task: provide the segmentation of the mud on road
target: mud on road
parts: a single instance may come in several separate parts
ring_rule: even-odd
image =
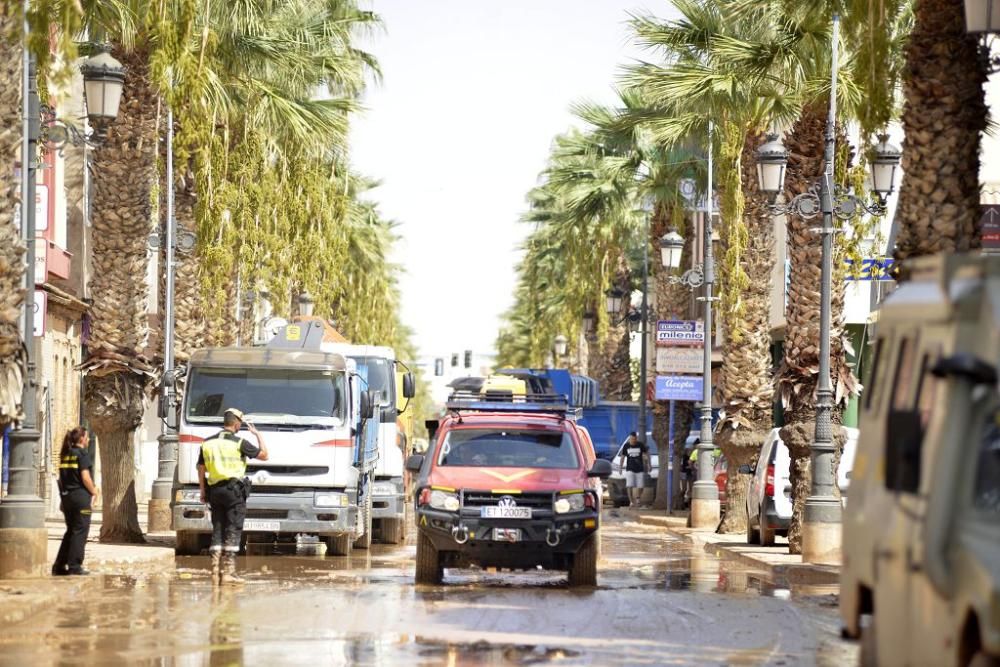
[[[0,629],[0,665],[126,664],[131,665],[392,665],[504,665],[543,664],[574,665],[843,665],[856,663],[856,648],[837,637],[836,588],[781,588],[741,564],[718,559],[660,530],[613,516],[606,521],[598,588],[569,589],[562,572],[447,571],[443,586],[413,585],[413,547],[374,546],[370,552],[355,550],[350,557],[326,557],[309,550],[255,548],[239,563],[247,583],[221,590],[211,588],[206,557],[179,557],[173,570],[161,573],[98,575],[61,603],[21,622]]]

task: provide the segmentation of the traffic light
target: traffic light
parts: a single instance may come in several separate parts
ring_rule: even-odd
[[[434,364],[434,376],[444,376],[444,358],[436,358]]]
[[[464,368],[472,368],[472,351],[467,349],[464,353]]]
[[[453,353],[451,357],[451,367],[458,367],[459,363],[459,357],[458,353]]]

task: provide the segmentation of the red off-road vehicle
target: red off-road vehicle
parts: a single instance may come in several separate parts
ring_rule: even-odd
[[[575,421],[562,396],[531,396],[503,401],[481,401],[476,394],[463,398],[454,395],[448,404],[449,415],[437,424],[426,455],[413,454],[407,461],[407,470],[416,475],[415,490],[417,536],[416,583],[441,583],[444,567],[466,567],[473,565],[513,569],[554,569],[568,571],[570,585],[596,585],[601,495],[600,480],[611,475],[611,462],[596,458],[589,436]]]

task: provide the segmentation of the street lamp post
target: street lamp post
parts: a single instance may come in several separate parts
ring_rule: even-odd
[[[841,528],[841,504],[834,494],[836,475],[834,464],[835,446],[833,441],[832,416],[834,397],[830,372],[832,271],[834,219],[849,220],[862,210],[874,215],[884,215],[886,199],[893,189],[896,169],[900,159],[900,151],[888,143],[887,137],[883,135],[875,151],[872,173],[872,185],[877,201],[870,205],[834,184],[834,169],[839,16],[833,16],[831,93],[829,112],[825,133],[825,171],[818,184],[784,204],[777,204],[772,201],[782,190],[787,155],[777,136],[772,135],[758,153],[758,175],[760,189],[772,198],[771,211],[775,215],[793,212],[806,220],[822,214],[823,226],[818,230],[822,237],[819,375],[817,388],[815,433],[811,456],[812,480],[810,494],[806,500],[802,530],[802,555],[804,563],[835,564],[840,563]]]
[[[23,131],[21,151],[21,203],[22,237],[27,249],[25,270],[22,327],[26,364],[21,406],[23,415],[18,428],[10,433],[10,470],[9,493],[0,504],[0,579],[38,576],[42,573],[47,557],[47,532],[44,526],[44,505],[37,491],[38,476],[35,460],[41,434],[37,429],[36,370],[34,343],[35,289],[36,177],[39,166],[36,157],[39,143],[59,149],[66,143],[95,145],[104,137],[97,132],[93,138],[62,122],[46,107],[44,113],[46,125],[42,127],[43,110],[39,100],[35,59],[27,45],[29,26],[26,20],[24,25],[25,43],[23,62]],[[117,111],[125,71],[109,54],[107,60],[95,64],[92,57],[80,68],[84,75],[85,95],[91,120],[101,122],[114,119],[103,112]],[[109,78],[109,87],[98,108],[92,116],[86,95],[92,88],[92,79],[98,76]],[[26,17],[29,3],[24,2]]]

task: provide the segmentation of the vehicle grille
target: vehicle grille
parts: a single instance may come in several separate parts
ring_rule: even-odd
[[[246,511],[246,518],[251,519],[288,519],[288,514],[287,510],[267,509],[254,509],[248,508]]]
[[[496,493],[485,491],[464,491],[463,496],[463,505],[468,508],[475,508],[485,506],[494,506],[498,504],[499,500],[505,496],[511,496],[519,507],[528,507],[548,510],[552,509],[553,497],[552,492],[540,493],[522,493],[518,494]]]

